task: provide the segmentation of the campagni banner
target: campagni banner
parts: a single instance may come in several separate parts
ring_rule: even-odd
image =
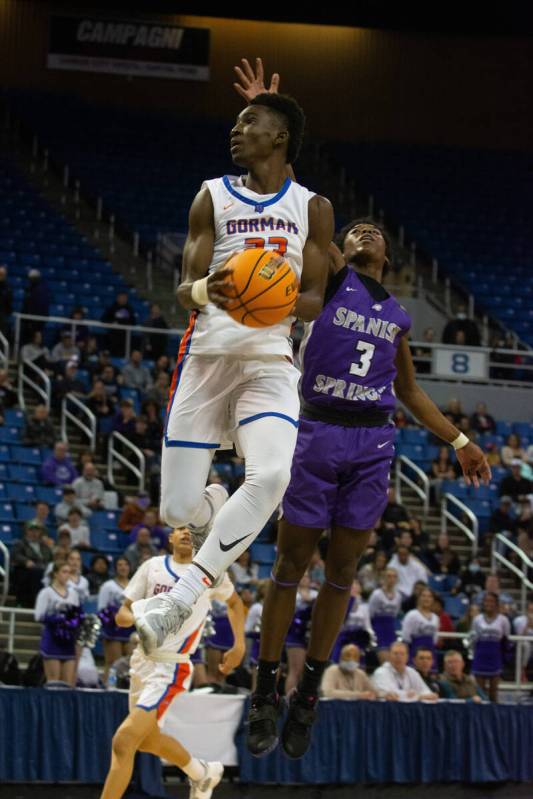
[[[47,67],[53,69],[109,73],[136,76],[192,80],[209,80],[209,28],[188,28],[156,22],[102,18],[90,16],[79,17],[51,15],[49,22],[49,39],[47,59]]]

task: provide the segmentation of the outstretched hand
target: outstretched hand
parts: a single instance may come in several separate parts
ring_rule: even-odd
[[[233,84],[236,91],[248,102],[255,98],[258,95],[264,93],[277,93],[279,87],[280,77],[277,72],[272,75],[269,88],[267,89],[264,82],[264,70],[261,58],[256,58],[255,73],[247,59],[241,59],[242,69],[238,66],[233,67],[239,80]]]
[[[223,675],[227,676],[236,668],[240,665],[245,653],[245,647],[235,646],[225,652],[223,656],[222,662],[219,666],[219,670]]]
[[[473,484],[478,489],[480,485],[480,479],[485,485],[489,484],[491,477],[491,470],[485,455],[482,451],[476,444],[469,442],[467,445],[456,451],[457,459],[462,469],[464,478],[467,485]]]

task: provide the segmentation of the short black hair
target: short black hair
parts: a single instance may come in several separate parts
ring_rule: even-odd
[[[433,655],[433,651],[430,647],[426,646],[418,646],[415,651],[414,656],[418,655],[421,652],[428,652]]]
[[[303,110],[296,101],[288,95],[284,94],[263,93],[258,95],[250,101],[249,105],[261,105],[266,107],[284,117],[284,121],[286,122],[289,135],[286,162],[292,164],[296,161],[302,145],[305,125],[305,115]]]
[[[353,220],[343,227],[336,238],[336,242],[340,250],[343,250],[344,241],[348,233],[357,225],[365,224],[370,225],[380,231],[385,242],[385,253],[390,265],[392,265],[393,255],[393,250],[390,238],[384,226],[370,217],[361,217]]]

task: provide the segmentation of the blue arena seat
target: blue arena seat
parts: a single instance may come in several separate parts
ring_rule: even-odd
[[[40,449],[34,447],[12,446],[11,449],[12,458],[20,464],[40,466],[42,462],[41,453]]]
[[[48,486],[36,486],[36,496],[38,501],[42,501],[47,503],[51,506],[53,506],[60,502],[61,502],[63,494],[62,493],[62,489]]]
[[[6,493],[9,500],[28,503],[35,502],[36,498],[36,493],[35,486],[31,485],[11,482],[6,484]]]

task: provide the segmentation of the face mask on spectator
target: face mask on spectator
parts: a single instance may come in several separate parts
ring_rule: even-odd
[[[469,566],[469,570],[472,572],[476,573],[480,571],[480,565],[476,563],[471,563]]]
[[[339,662],[339,666],[342,671],[349,673],[354,673],[357,668],[357,663],[352,660],[345,660]]]

